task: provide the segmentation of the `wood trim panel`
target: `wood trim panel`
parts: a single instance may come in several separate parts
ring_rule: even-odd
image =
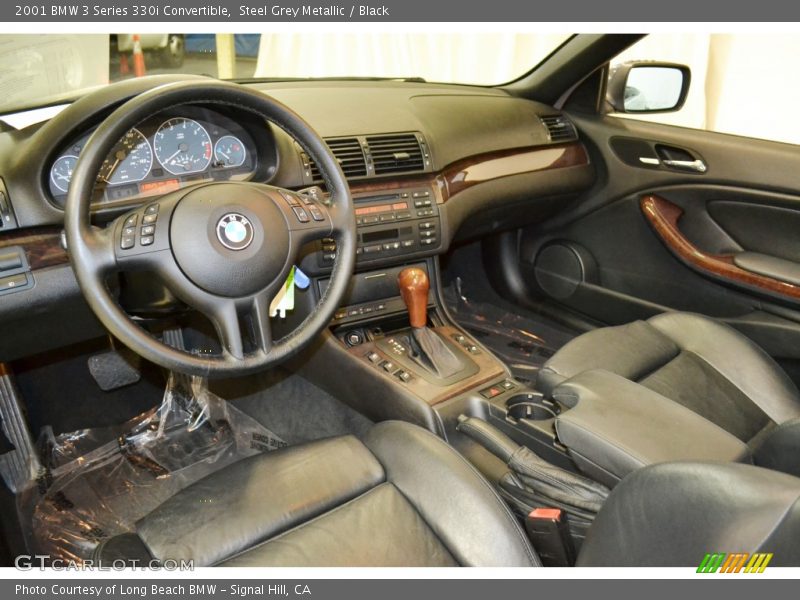
[[[733,255],[718,255],[706,253],[692,244],[679,230],[678,223],[684,211],[678,206],[664,199],[654,195],[643,196],[640,202],[641,209],[647,221],[670,251],[690,267],[714,277],[725,279],[735,284],[800,301],[800,287],[792,284],[745,270],[733,263]]]
[[[437,386],[420,377],[410,369],[406,369],[412,374],[413,378],[410,383],[403,383],[391,375],[369,362],[365,355],[373,351],[377,352],[384,360],[393,360],[391,356],[386,355],[378,348],[374,342],[369,342],[347,349],[351,356],[373,367],[380,376],[388,379],[397,386],[402,386],[431,406],[438,404],[466,392],[480,387],[505,376],[504,368],[491,353],[484,350],[477,354],[466,355],[477,364],[479,368],[478,372],[471,376],[450,386]],[[434,328],[445,337],[460,333],[457,329],[447,326]]]
[[[12,246],[20,246],[24,248],[30,268],[34,270],[69,263],[67,252],[61,247],[59,228],[36,228],[15,230],[0,234],[0,249]]]
[[[479,155],[465,159],[445,168],[442,175],[446,186],[447,196],[451,197],[471,187],[490,181],[514,175],[571,167],[589,165],[588,153],[580,142],[565,145],[506,150]]]
[[[353,194],[376,193],[422,186],[432,186],[438,204],[444,203],[453,196],[475,185],[509,176],[555,169],[589,165],[589,158],[584,146],[578,142],[555,146],[539,146],[505,150],[476,155],[456,162],[444,168],[441,173],[397,179],[389,181],[367,182],[354,182],[350,187]]]

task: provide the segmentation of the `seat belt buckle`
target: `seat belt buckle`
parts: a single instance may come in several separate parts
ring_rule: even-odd
[[[565,514],[560,508],[534,508],[525,519],[525,527],[532,544],[544,566],[559,567],[573,566],[575,562],[575,552]]]

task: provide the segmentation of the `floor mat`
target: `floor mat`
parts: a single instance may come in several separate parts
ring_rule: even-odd
[[[266,425],[290,444],[294,445],[324,438],[350,434],[360,438],[372,427],[373,422],[304,378],[283,369],[277,368],[244,378],[224,381],[213,381],[210,386],[214,392],[229,401],[233,406]]]
[[[460,277],[456,277],[451,284],[444,289],[444,295],[448,310],[460,325],[494,353],[507,365],[516,379],[534,386],[541,366],[560,348],[578,334],[542,316],[512,312],[505,308],[488,302],[471,299]]]
[[[249,456],[285,446],[286,442],[254,419],[210,392],[206,380],[173,375],[169,381],[161,404],[117,428],[86,429],[56,436],[44,428],[40,441],[41,469],[38,477],[18,497],[18,508],[29,551],[80,564],[91,556],[94,549],[101,541],[125,532],[134,531],[136,521],[183,488],[225,466]]]

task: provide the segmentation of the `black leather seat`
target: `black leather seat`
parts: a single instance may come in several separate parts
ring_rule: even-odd
[[[97,546],[95,559],[105,565],[115,561],[194,560],[195,566],[539,566],[539,560],[517,522],[489,484],[454,450],[428,431],[406,423],[390,422],[375,425],[363,443],[348,435],[248,458],[187,487],[137,523],[135,532],[114,537]],[[674,463],[643,468],[633,473],[612,491],[585,540],[577,564],[584,566],[619,565],[697,565],[706,552],[773,552],[772,564],[800,566],[800,479],[749,465]]]
[[[577,560],[576,566],[699,566],[706,553],[771,553],[770,566],[800,566],[800,479],[751,465],[677,462],[654,465],[635,471],[614,488],[590,529]]]
[[[591,370],[603,370],[619,375],[687,408],[752,446],[754,463],[800,476],[800,391],[772,358],[750,340],[727,325],[697,314],[674,312],[620,326],[598,329],[579,336],[560,349],[542,368],[537,386],[547,395],[558,395],[557,388],[571,378]]]
[[[351,436],[329,439],[256,456],[239,462],[184,489],[137,523],[135,533],[114,537],[97,547],[95,558],[105,563],[120,559],[193,559],[198,566],[533,566],[540,564],[519,524],[491,486],[462,457],[439,438],[421,428],[401,422],[387,422],[375,426],[362,442]]]

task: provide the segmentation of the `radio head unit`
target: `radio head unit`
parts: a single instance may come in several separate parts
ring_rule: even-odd
[[[439,211],[433,191],[430,187],[401,189],[396,192],[355,197],[355,214],[358,233],[356,254],[358,263],[367,262],[371,260],[397,257],[424,251],[438,250],[441,246],[441,225]],[[322,239],[319,255],[319,266],[331,266],[336,257],[336,246],[333,238]]]

